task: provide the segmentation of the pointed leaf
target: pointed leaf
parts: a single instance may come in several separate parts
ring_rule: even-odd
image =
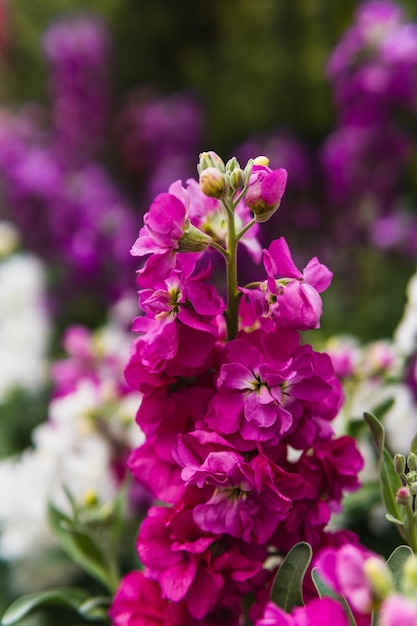
[[[410,452],[412,452],[415,454],[417,454],[417,433],[416,433],[413,438],[410,447]]]
[[[394,517],[390,514],[386,514],[385,516],[388,521],[396,525],[400,526],[404,526],[404,522]]]
[[[89,594],[85,590],[76,588],[59,588],[51,590],[36,592],[21,597],[12,603],[3,615],[1,623],[2,626],[9,626],[17,622],[27,615],[33,610],[44,605],[58,605],[76,610],[87,600]]]
[[[379,458],[381,458],[383,449],[385,444],[385,432],[384,428],[382,424],[376,416],[371,413],[365,412],[364,414],[364,418],[370,430],[371,435]]]
[[[331,598],[339,602],[342,606],[349,622],[350,626],[356,626],[356,622],[354,618],[349,605],[344,597],[336,592],[329,586],[324,581],[320,576],[318,568],[313,568],[311,573],[311,577],[318,593],[321,599],[326,597]]]
[[[85,600],[78,608],[78,613],[84,617],[88,620],[99,620],[107,618],[108,614],[108,609],[111,603],[112,598],[108,597],[90,597]]]
[[[401,510],[396,501],[396,495],[397,491],[402,485],[401,479],[395,471],[392,456],[385,447],[385,432],[383,426],[376,416],[370,413],[365,413],[364,418],[368,425],[379,457],[379,467],[381,490],[382,497],[386,511],[394,518],[401,520],[402,515]]]
[[[62,547],[67,553],[73,561],[112,592],[116,589],[118,582],[115,578],[102,551],[90,535],[83,531],[75,525],[73,521],[63,513],[51,505],[48,506],[48,516],[50,524]]]
[[[396,589],[400,591],[400,586],[403,570],[405,563],[409,557],[413,555],[413,551],[409,546],[405,545],[399,546],[392,552],[387,561],[387,564],[393,575]]]
[[[309,544],[301,541],[292,548],[280,566],[273,583],[271,591],[271,601],[285,611],[290,612],[294,607],[303,605],[302,586],[305,573],[311,561],[312,555],[312,550]]]

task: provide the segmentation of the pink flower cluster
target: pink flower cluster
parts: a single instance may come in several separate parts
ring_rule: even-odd
[[[147,438],[144,444],[132,452],[127,463],[136,480],[166,505],[157,504],[150,509],[138,532],[137,549],[144,572],[132,572],[123,579],[110,610],[113,626],[220,624],[237,625],[244,611],[244,598],[256,598],[253,610],[258,616],[265,606],[275,570],[267,565],[274,557],[285,554],[298,540],[310,541],[313,548],[327,544],[325,528],[333,510],[338,510],[343,493],[357,488],[362,459],[351,437],[335,438],[331,424],[342,403],[342,392],[328,355],[317,352],[300,340],[300,331],[318,328],[322,309],[320,294],[330,284],[332,273],[315,258],[301,272],[295,265],[284,237],[276,240],[263,252],[265,280],[241,288],[225,302],[211,281],[209,245],[230,249],[228,230],[218,228],[223,202],[203,194],[195,181],[189,181],[185,189],[179,180],[153,202],[131,252],[139,257],[151,253],[138,275],[140,314],[133,326],[139,333],[126,369],[127,383],[144,395],[136,419]],[[235,219],[236,231],[250,223],[250,208],[236,190]],[[239,303],[239,329],[236,336],[230,336],[231,297]],[[254,228],[241,237],[256,258],[257,220],[252,219]],[[252,202],[259,182],[249,175],[244,190]]]

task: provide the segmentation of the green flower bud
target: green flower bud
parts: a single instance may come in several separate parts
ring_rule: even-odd
[[[243,170],[239,167],[236,167],[229,175],[229,182],[230,186],[233,190],[237,190],[243,187],[245,181],[244,174]]]
[[[224,195],[227,188],[227,183],[225,174],[221,172],[215,167],[208,167],[200,173],[199,181],[200,187],[204,194],[210,197],[219,199]]]
[[[403,475],[405,471],[406,463],[406,461],[404,455],[400,454],[395,454],[393,461],[395,472],[399,475]]]
[[[199,174],[206,169],[212,167],[217,169],[221,172],[225,173],[225,165],[222,159],[216,153],[212,151],[207,151],[209,152],[204,152],[199,155],[199,163],[197,169]]]
[[[393,576],[385,562],[381,559],[377,557],[371,557],[364,562],[364,572],[370,583],[371,587],[373,600],[376,607],[387,597],[393,593],[395,588]]]
[[[231,172],[235,170],[236,168],[240,168],[240,166],[238,160],[237,161],[236,157],[232,157],[226,164],[226,172]]]
[[[409,484],[410,493],[413,495],[417,495],[417,481],[415,481]]]
[[[417,456],[415,453],[411,452],[410,452],[407,458],[407,463],[409,470],[416,470],[417,466]]]
[[[413,554],[406,561],[404,565],[402,581],[402,587],[405,593],[416,594],[417,590],[417,555]]]
[[[206,250],[210,245],[213,239],[208,235],[192,225],[188,219],[182,236],[178,241],[179,245],[177,252],[200,252]]]

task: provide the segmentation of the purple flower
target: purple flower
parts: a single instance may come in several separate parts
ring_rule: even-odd
[[[295,608],[291,614],[286,613],[276,605],[271,602],[267,604],[263,617],[256,622],[256,626],[341,626],[349,626],[348,620],[341,605],[336,601],[330,598],[314,599],[303,607]]]
[[[379,614],[379,626],[417,626],[417,603],[413,600],[398,594],[394,594],[386,599],[381,606]]]
[[[263,165],[254,165],[249,179],[248,188],[245,195],[245,201],[247,205],[253,212],[257,222],[264,222],[270,219],[270,218],[280,206],[281,200],[284,194],[287,180],[287,171],[284,169],[273,170]]]
[[[162,254],[170,252],[192,251],[196,252],[206,250],[212,238],[192,226],[188,218],[188,211],[190,199],[188,194],[181,184],[181,180],[171,185],[169,193],[159,194],[152,203],[149,210],[144,217],[144,225],[141,229],[138,237],[131,250],[132,256],[141,256],[149,254]]]
[[[303,413],[303,400],[314,401],[323,400],[330,393],[331,387],[328,381],[334,372],[328,355],[313,352],[310,346],[300,346],[298,332],[290,330],[276,331],[266,333],[260,330],[249,334],[242,334],[236,339],[227,343],[225,350],[225,356],[218,378],[218,393],[214,396],[209,414],[206,419],[211,428],[223,434],[231,434],[239,432],[243,439],[254,441],[265,441],[282,437],[292,429]]]

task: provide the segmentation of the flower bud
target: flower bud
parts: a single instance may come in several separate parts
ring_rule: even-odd
[[[187,220],[186,226],[183,232],[183,236],[178,241],[179,245],[177,251],[180,252],[201,252],[207,249],[210,245],[212,241],[211,237],[194,226]]]
[[[217,169],[221,172],[225,173],[225,165],[222,159],[216,153],[212,151],[207,151],[209,152],[204,152],[199,155],[199,163],[197,167],[199,174],[206,169],[212,167]]]
[[[204,194],[210,197],[216,198],[218,199],[224,195],[227,185],[225,174],[214,167],[209,167],[201,171],[199,179],[200,187]]]
[[[243,170],[239,167],[236,167],[229,175],[229,181],[230,187],[234,190],[236,190],[242,188],[244,184],[244,174]]]
[[[257,157],[253,160],[253,164],[256,165],[260,166],[269,167],[270,159],[269,161],[268,157],[262,155]]]
[[[416,494],[417,496],[417,481],[414,481],[409,484],[410,493],[415,496]]]
[[[377,606],[395,590],[394,582],[392,574],[385,562],[381,558],[371,557],[364,562],[364,572],[370,583],[371,587],[373,600],[376,606]]]
[[[404,565],[402,583],[403,590],[407,593],[408,592],[415,593],[417,586],[417,555],[413,554],[406,561]]]
[[[407,463],[409,470],[416,470],[417,466],[417,456],[415,453],[411,452],[410,452],[407,458]]]
[[[399,475],[403,475],[405,471],[406,463],[404,455],[400,454],[395,454],[393,461],[395,472]]]
[[[409,504],[411,496],[409,489],[407,487],[403,486],[398,489],[396,495],[396,501],[399,505],[403,506],[407,506]]]
[[[226,172],[231,172],[235,170],[236,168],[240,168],[240,166],[238,160],[237,161],[236,157],[232,157],[226,164]]]
[[[265,222],[272,216],[279,207],[285,190],[287,178],[287,173],[285,169],[272,170],[267,167],[259,165],[254,165],[249,179],[248,188],[245,197],[246,204],[254,213],[256,222]]]

